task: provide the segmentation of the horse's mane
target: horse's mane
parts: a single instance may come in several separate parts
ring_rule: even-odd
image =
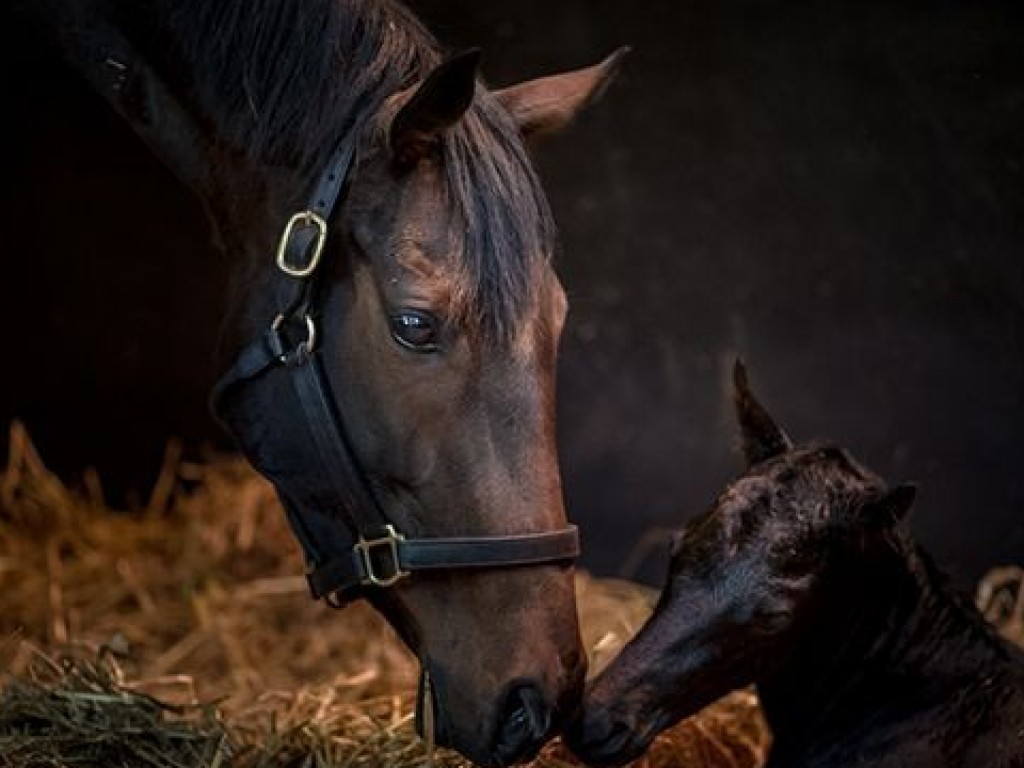
[[[389,96],[420,81],[443,57],[435,40],[403,5],[391,0],[151,0],[155,10],[140,2],[131,13],[147,33],[165,77],[173,78],[201,119],[211,124],[227,144],[265,164],[296,167],[313,177],[343,135],[364,129]],[[552,250],[554,227],[547,203],[513,121],[484,89],[480,89],[469,112],[444,138],[442,148],[448,199],[455,217],[453,252],[461,253],[461,286],[454,310],[498,339],[510,339],[533,300],[539,274]]]

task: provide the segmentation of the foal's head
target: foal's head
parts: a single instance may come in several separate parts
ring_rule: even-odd
[[[888,492],[883,481],[833,443],[813,443],[796,447],[750,392],[743,367],[738,363],[735,370],[735,399],[749,471],[729,486],[707,512],[691,521],[672,539],[670,574],[653,617],[587,691],[583,714],[570,730],[575,749],[595,762],[621,764],[639,755],[662,730],[736,688],[751,684],[814,619],[820,588],[834,570],[853,561],[886,534],[911,505],[913,488],[905,485]]]

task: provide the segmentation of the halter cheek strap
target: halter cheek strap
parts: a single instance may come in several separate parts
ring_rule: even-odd
[[[288,376],[312,438],[310,464],[317,467],[318,488],[291,487],[283,480],[276,483],[293,532],[303,550],[308,568],[307,578],[312,596],[337,606],[359,596],[363,588],[386,588],[419,571],[507,568],[571,562],[579,555],[578,529],[572,525],[554,531],[498,536],[473,536],[446,538],[407,538],[387,518],[358,463],[318,350],[317,329],[313,316],[314,280],[328,234],[327,224],[338,203],[354,161],[355,143],[346,139],[332,155],[306,209],[291,216],[282,233],[275,259],[277,268],[290,279],[292,295],[267,332],[242,349],[234,363],[216,385],[210,400],[215,413],[219,413],[224,400],[236,387],[253,384],[280,371]],[[329,509],[309,502],[311,490],[332,500]],[[303,337],[295,344],[290,336]]]

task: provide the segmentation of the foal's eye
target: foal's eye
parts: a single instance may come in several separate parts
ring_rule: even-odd
[[[394,339],[403,346],[416,352],[432,352],[437,350],[439,341],[438,323],[435,317],[425,312],[414,310],[404,310],[391,316],[390,321],[391,332]]]

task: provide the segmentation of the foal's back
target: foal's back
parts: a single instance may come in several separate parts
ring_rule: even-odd
[[[919,599],[905,615],[901,623],[888,627],[888,635],[875,641],[882,651],[861,670],[848,670],[849,692],[837,694],[834,715],[825,721],[823,730],[780,728],[766,768],[1024,768],[1024,652],[996,635],[973,606],[953,592],[919,549],[908,565],[908,573],[920,587]],[[759,686],[770,726],[780,716],[767,684]],[[788,685],[783,677],[772,682],[774,686]]]

